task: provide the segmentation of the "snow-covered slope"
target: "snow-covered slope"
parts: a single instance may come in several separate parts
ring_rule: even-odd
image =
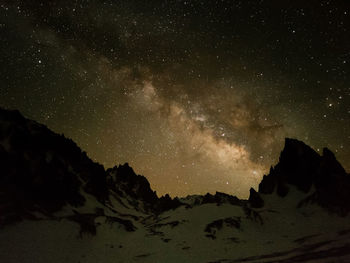
[[[172,199],[168,196],[160,198],[152,191],[146,178],[138,175],[126,164],[105,171],[102,166],[93,162],[72,141],[50,131],[46,127],[22,117],[19,113],[0,109],[0,262],[68,262],[105,262],[306,262],[350,262],[349,177],[330,151],[325,149],[322,157],[299,140],[287,139],[279,162],[262,181],[257,192],[252,189],[249,200],[240,200],[236,197],[221,193]]]

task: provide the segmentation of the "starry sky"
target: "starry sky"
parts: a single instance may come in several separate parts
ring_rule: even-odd
[[[93,159],[108,168],[120,163],[128,162],[138,174],[145,175],[159,195],[168,193],[173,197],[219,191],[247,198],[250,187],[256,187],[271,165],[276,164],[286,137],[298,138],[320,152],[324,146],[331,148],[348,172],[350,167],[350,3],[346,0],[333,1],[313,0],[269,0],[195,0],[109,1],[87,0],[74,1],[26,0],[26,1],[0,1],[0,107],[19,110],[25,115],[74,140]]]

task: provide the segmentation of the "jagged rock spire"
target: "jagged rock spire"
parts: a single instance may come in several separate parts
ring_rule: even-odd
[[[278,164],[270,169],[270,173],[264,176],[259,186],[259,193],[264,194],[270,194],[276,191],[279,196],[283,197],[287,195],[289,191],[289,185],[295,186],[301,191],[305,193],[309,192],[313,185],[316,190],[309,199],[332,210],[350,211],[350,177],[341,165],[336,159],[334,154],[328,149],[324,147],[322,155],[320,155],[310,147],[304,143],[295,139],[285,138],[285,146],[280,156]]]

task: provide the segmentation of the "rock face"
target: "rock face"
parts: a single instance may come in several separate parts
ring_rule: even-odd
[[[260,208],[264,206],[264,201],[258,193],[252,188],[250,190],[249,203],[252,206],[250,207],[256,208]]]
[[[152,191],[146,178],[135,174],[133,170],[127,164],[105,171],[102,165],[94,162],[71,140],[50,131],[47,127],[25,118],[17,111],[9,111],[0,108],[0,198],[1,220],[15,221],[30,214],[30,211],[38,210],[50,213],[60,210],[65,205],[80,206],[84,204],[85,199],[81,193],[82,190],[92,195],[102,203],[108,202],[110,191],[122,193],[145,203],[144,207],[151,211],[160,211],[164,209],[170,209],[181,205],[178,200],[174,200],[167,196],[160,198]],[[116,177],[111,185],[111,173]]]
[[[232,205],[243,206],[246,202],[245,200],[241,200],[235,196],[220,192],[216,192],[215,195],[208,193],[204,195],[190,195],[184,198],[181,198],[180,201],[184,203],[188,206],[190,207],[199,206],[205,204],[215,204],[219,206],[223,204],[228,204]]]
[[[302,192],[308,193],[313,186],[315,190],[305,202],[309,201],[314,202],[330,210],[342,213],[347,213],[350,209],[350,177],[329,149],[324,148],[322,156],[302,142],[295,139],[286,138],[285,142],[285,146],[280,156],[279,163],[274,167],[270,169],[270,173],[264,177],[259,186],[259,193],[264,194],[270,194],[275,191],[279,196],[283,197],[287,195],[289,191],[289,185],[295,186]]]
[[[26,210],[38,209],[42,209],[50,212],[59,210],[63,205],[68,204],[75,206],[82,205],[85,201],[78,188],[82,187],[102,202],[108,198],[106,194],[105,173],[102,166],[91,161],[79,148],[72,140],[66,139],[63,135],[59,135],[52,132],[44,126],[32,121],[26,119],[17,111],[7,111],[0,108],[0,188],[3,198],[1,201],[2,212],[5,213],[25,213]]]
[[[125,165],[120,165],[108,170],[107,171],[111,179],[111,187],[122,195],[127,195],[137,200],[142,200],[148,203],[154,203],[158,198],[155,191],[151,191],[150,185],[148,181],[144,176],[138,175],[134,172],[134,170],[130,167],[128,163],[123,164]]]
[[[109,177],[109,187],[119,194],[121,196],[129,196],[134,202],[134,206],[139,209],[149,212],[159,213],[167,210],[176,208],[183,205],[177,198],[173,199],[168,195],[163,196],[159,198],[158,197],[155,191],[152,190],[148,181],[144,176],[137,175],[127,162],[123,165],[115,166],[114,168],[106,170]]]

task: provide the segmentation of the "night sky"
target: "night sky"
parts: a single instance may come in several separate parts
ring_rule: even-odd
[[[321,152],[324,146],[331,149],[346,169],[350,171],[350,2],[310,0],[296,1],[231,0],[215,1],[116,1],[47,1],[0,1],[0,107],[19,110],[27,117],[44,124],[54,131],[73,139],[93,159],[108,168],[120,163],[128,162],[138,174],[146,175],[157,194],[184,195],[220,191],[247,198],[251,186],[256,187],[271,165],[276,164],[286,137],[298,138]]]

